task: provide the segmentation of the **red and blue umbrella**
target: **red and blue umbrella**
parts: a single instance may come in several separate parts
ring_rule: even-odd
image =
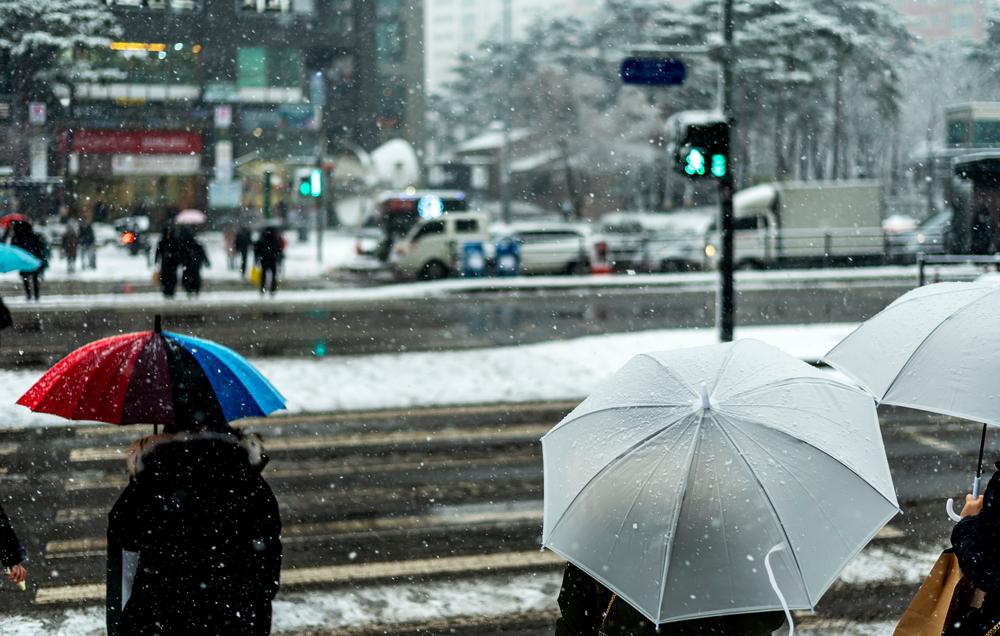
[[[16,402],[34,411],[56,415],[73,420],[96,421],[118,424],[161,424],[169,429],[189,430],[200,428],[223,431],[231,421],[254,416],[264,416],[285,407],[284,398],[248,361],[234,351],[211,341],[162,331],[158,315],[153,330],[110,337],[86,345],[63,358]]]

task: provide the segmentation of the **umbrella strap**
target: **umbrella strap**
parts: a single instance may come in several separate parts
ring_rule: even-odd
[[[604,634],[604,628],[610,614],[611,608],[617,597],[617,593],[613,593],[607,607],[604,613],[600,628],[599,629],[599,634]]]
[[[787,621],[789,625],[789,636],[794,636],[794,622],[789,608],[785,598],[778,586],[770,562],[770,558],[773,553],[785,550],[784,545],[780,543],[770,549],[766,555],[764,561],[765,568],[772,588],[778,598],[784,612]]]

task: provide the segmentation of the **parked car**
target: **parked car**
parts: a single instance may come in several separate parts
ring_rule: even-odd
[[[460,269],[462,244],[474,242],[482,244],[485,251],[490,242],[489,223],[487,214],[475,212],[447,212],[435,218],[419,219],[404,236],[395,241],[390,258],[391,265],[396,275],[403,278],[426,280],[440,279],[455,275]]]
[[[641,269],[644,265],[644,254],[646,243],[656,227],[655,217],[662,215],[652,213],[634,212],[613,212],[601,216],[601,233],[607,242],[609,263],[614,270]]]
[[[890,258],[895,262],[906,263],[912,263],[916,261],[917,254],[942,254],[947,252],[947,236],[952,222],[953,214],[951,210],[945,209],[934,214],[925,220],[912,230],[888,236],[888,246]]]
[[[511,224],[508,229],[520,245],[520,271],[525,274],[589,274],[597,267],[606,267],[608,258],[608,245],[602,236],[594,232],[589,226],[582,224],[524,222]]]
[[[705,239],[718,213],[718,207],[699,207],[664,214],[656,227],[649,232],[643,247],[642,260],[642,268],[646,271],[666,272],[687,271],[699,271],[705,268]]]

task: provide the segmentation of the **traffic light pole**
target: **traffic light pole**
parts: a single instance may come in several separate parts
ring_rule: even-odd
[[[734,187],[732,159],[734,153],[730,152],[726,172],[718,181],[720,243],[719,276],[716,309],[716,321],[720,342],[733,341],[735,305],[734,271],[733,216],[733,195]],[[720,0],[721,4],[720,20],[723,43],[720,53],[719,100],[719,108],[729,125],[727,147],[732,149],[733,107],[733,49],[734,35],[733,12],[733,0]]]

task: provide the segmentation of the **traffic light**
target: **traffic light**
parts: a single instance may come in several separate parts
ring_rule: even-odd
[[[728,171],[729,137],[729,126],[726,121],[690,122],[681,127],[680,133],[675,145],[675,167],[680,174],[693,178],[709,177],[722,178],[726,176]]]
[[[322,172],[318,169],[312,169],[306,174],[300,174],[298,177],[298,192],[300,196],[317,198],[321,196],[322,192]]]

